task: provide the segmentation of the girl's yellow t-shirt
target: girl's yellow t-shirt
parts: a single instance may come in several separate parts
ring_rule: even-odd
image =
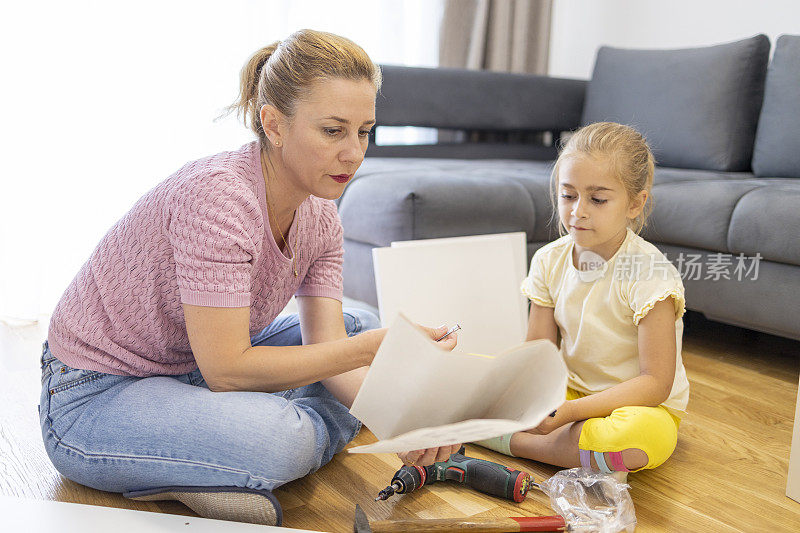
[[[619,249],[607,262],[596,262],[594,270],[579,270],[572,261],[573,239],[567,235],[538,249],[532,260],[529,275],[521,285],[522,292],[537,305],[554,308],[554,316],[562,337],[560,350],[569,371],[568,387],[589,394],[600,392],[639,375],[638,342],[638,323],[658,301],[673,297],[676,315],[676,372],[670,396],[662,405],[678,417],[684,416],[689,396],[689,385],[681,355],[683,324],[682,317],[685,311],[684,287],[679,272],[658,249],[628,229],[626,237]]]

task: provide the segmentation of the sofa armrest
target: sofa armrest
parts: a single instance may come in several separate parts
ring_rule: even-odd
[[[411,170],[405,173],[378,174],[357,179],[348,187],[339,204],[339,213],[343,223],[345,239],[375,246],[387,246],[393,241],[524,231],[533,236],[536,220],[534,203],[523,185],[515,181],[482,176],[456,175],[448,172]]]
[[[384,83],[376,101],[376,118],[378,126],[408,126],[470,130],[505,131],[541,131],[562,132],[577,128],[580,124],[587,82],[583,80],[567,79],[544,76],[460,69],[407,67],[382,65]]]

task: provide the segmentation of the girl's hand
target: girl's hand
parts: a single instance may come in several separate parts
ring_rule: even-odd
[[[525,431],[534,434],[545,435],[566,424],[574,421],[571,415],[571,403],[567,400],[557,409],[554,416],[548,416],[536,427]]]
[[[461,444],[453,445],[398,453],[397,455],[406,466],[418,466],[422,467],[431,465],[435,462],[440,462],[448,460],[451,455],[459,451]]]

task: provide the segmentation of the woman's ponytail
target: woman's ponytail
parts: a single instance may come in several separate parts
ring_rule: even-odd
[[[238,118],[242,119],[247,127],[254,131],[257,136],[261,137],[263,133],[260,122],[259,87],[262,69],[279,45],[281,41],[277,41],[255,52],[242,69],[240,75],[240,90],[238,99],[228,108],[228,112],[236,112]]]

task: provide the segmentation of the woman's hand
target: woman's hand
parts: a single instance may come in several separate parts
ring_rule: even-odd
[[[461,447],[461,444],[454,444],[456,445],[444,446],[436,448],[431,448],[398,453],[397,455],[406,466],[419,466],[421,467],[428,466],[436,462],[440,462],[448,460],[452,454],[457,453]],[[444,334],[446,330],[441,333]]]
[[[555,416],[548,416],[536,427],[525,431],[525,432],[541,435],[545,435],[566,424],[574,421],[571,411],[572,405],[570,401],[565,401],[555,412]]]
[[[455,347],[457,343],[457,332],[452,333],[442,340],[437,342],[437,346],[446,351],[452,351]],[[420,325],[419,327],[423,329],[430,337],[434,342],[448,332],[448,327],[444,325],[437,328],[432,328]]]
[[[383,341],[388,330],[387,328],[381,328],[363,332],[356,336],[363,344],[363,366],[370,365]],[[454,332],[442,340],[437,343],[437,346],[446,351],[452,351],[455,347],[457,343],[457,333]],[[434,341],[444,335],[448,330],[447,326],[441,326],[437,328],[432,328],[418,325]]]

